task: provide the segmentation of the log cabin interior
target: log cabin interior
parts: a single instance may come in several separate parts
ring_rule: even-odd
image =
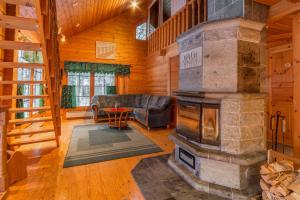
[[[300,0],[295,0],[0,0],[0,199],[25,200],[83,200],[87,199],[108,200],[217,200],[221,199],[244,200],[300,200],[300,62]]]

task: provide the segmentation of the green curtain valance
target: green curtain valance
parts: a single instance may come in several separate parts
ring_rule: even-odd
[[[64,64],[64,69],[66,72],[85,73],[93,72],[96,73],[109,74],[113,74],[118,75],[125,76],[130,74],[130,65],[110,64],[102,63],[98,63],[78,62],[74,62],[66,61]]]

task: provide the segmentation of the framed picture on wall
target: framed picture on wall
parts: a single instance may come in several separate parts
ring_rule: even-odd
[[[96,58],[101,59],[115,59],[116,53],[116,44],[111,42],[96,41]]]

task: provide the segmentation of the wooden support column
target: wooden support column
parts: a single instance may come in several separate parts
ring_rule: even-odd
[[[294,105],[294,121],[293,140],[294,156],[298,158],[300,158],[300,33],[300,12],[299,12],[294,16],[293,21],[293,59],[294,79],[294,97],[293,101]]]
[[[8,119],[7,108],[2,106],[1,108],[0,106],[0,162],[1,160],[0,167],[0,193],[2,193],[6,191],[8,187],[8,183],[7,164],[7,151],[6,134]]]

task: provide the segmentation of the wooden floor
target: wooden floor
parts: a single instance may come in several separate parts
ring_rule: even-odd
[[[164,153],[159,153],[122,159],[81,166],[68,168],[62,168],[65,156],[70,139],[72,129],[74,125],[94,123],[92,120],[71,120],[63,122],[61,145],[60,149],[55,148],[55,142],[51,142],[42,144],[37,144],[25,147],[22,147],[22,152],[31,157],[29,161],[28,171],[29,175],[27,179],[17,183],[9,188],[8,196],[7,200],[53,200],[87,200],[91,199],[104,200],[140,200],[144,199],[139,189],[131,175],[131,171],[142,158],[154,156],[169,153],[173,150],[174,146],[172,142],[167,138],[171,130],[161,129],[153,130],[149,132],[146,129],[134,122],[130,123],[162,148],[164,149]]]

